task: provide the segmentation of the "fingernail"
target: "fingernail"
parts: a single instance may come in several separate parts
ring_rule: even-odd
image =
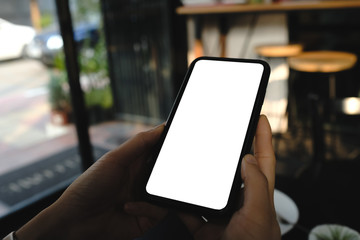
[[[257,164],[257,161],[253,155],[250,154],[246,154],[248,155],[245,155],[244,160],[245,158],[245,161],[251,164]]]

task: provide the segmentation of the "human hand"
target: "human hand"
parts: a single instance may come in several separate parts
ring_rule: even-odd
[[[254,150],[254,156],[248,154],[243,158],[241,171],[244,184],[244,200],[243,207],[236,212],[232,217],[224,233],[224,239],[266,239],[273,240],[281,238],[280,228],[276,219],[276,214],[273,201],[275,181],[275,165],[276,160],[272,145],[272,135],[270,126],[266,117],[261,115],[258,125],[255,137]]]
[[[254,148],[254,156],[250,155],[246,155],[243,160],[241,170],[244,186],[243,205],[232,217],[228,223],[215,223],[211,222],[205,223],[199,216],[195,216],[183,213],[178,214],[193,235],[195,239],[238,239],[245,240],[266,239],[273,240],[280,239],[280,229],[276,217],[273,200],[275,180],[275,167],[276,161],[274,152],[272,146],[272,135],[270,126],[265,116],[260,116],[255,137]],[[125,211],[135,216],[148,217],[159,221],[164,215],[164,209],[144,202],[131,202],[126,205]]]
[[[157,142],[163,130],[163,124],[153,130],[139,134],[116,149],[108,153],[96,162],[72,184],[69,187],[57,201],[34,218],[16,232],[17,238],[21,240],[26,239],[133,239],[141,235],[146,230],[151,227],[156,223],[149,218],[136,217],[126,214],[123,209],[125,202],[139,200],[141,187],[141,177],[144,170],[146,160],[154,146]],[[160,217],[163,211],[160,210],[156,212]],[[166,215],[165,209],[162,216]]]

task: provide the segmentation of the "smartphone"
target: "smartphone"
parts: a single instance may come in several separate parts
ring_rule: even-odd
[[[260,60],[253,60],[209,57],[201,57],[196,59],[191,63],[168,119],[162,136],[151,163],[151,170],[145,186],[145,196],[152,202],[179,209],[195,211],[205,215],[213,215],[224,214],[232,210],[235,194],[240,188],[241,183],[240,168],[242,157],[251,150],[251,146],[265,94],[270,72],[269,64]]]

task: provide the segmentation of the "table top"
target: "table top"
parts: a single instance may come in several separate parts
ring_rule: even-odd
[[[352,68],[355,64],[357,60],[357,56],[352,53],[336,51],[310,51],[308,52],[304,52],[296,56],[288,58],[288,62],[290,67],[296,70],[306,72],[312,72],[331,73],[343,71]]]
[[[360,0],[344,0],[342,1],[287,1],[275,3],[263,4],[225,4],[193,5],[181,6],[176,9],[177,14],[184,15],[214,14],[238,13],[255,12],[284,12],[288,11],[309,10],[315,10],[338,9],[360,8]]]
[[[256,47],[255,51],[258,55],[266,57],[288,57],[295,56],[301,53],[304,47],[300,44],[288,44],[286,45],[264,45]]]

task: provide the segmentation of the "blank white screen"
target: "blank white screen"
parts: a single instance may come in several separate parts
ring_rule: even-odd
[[[264,68],[261,64],[252,63],[206,60],[201,60],[196,63],[166,137],[146,187],[147,192],[151,194],[213,209],[220,210],[226,206],[241,152],[248,125]]]

